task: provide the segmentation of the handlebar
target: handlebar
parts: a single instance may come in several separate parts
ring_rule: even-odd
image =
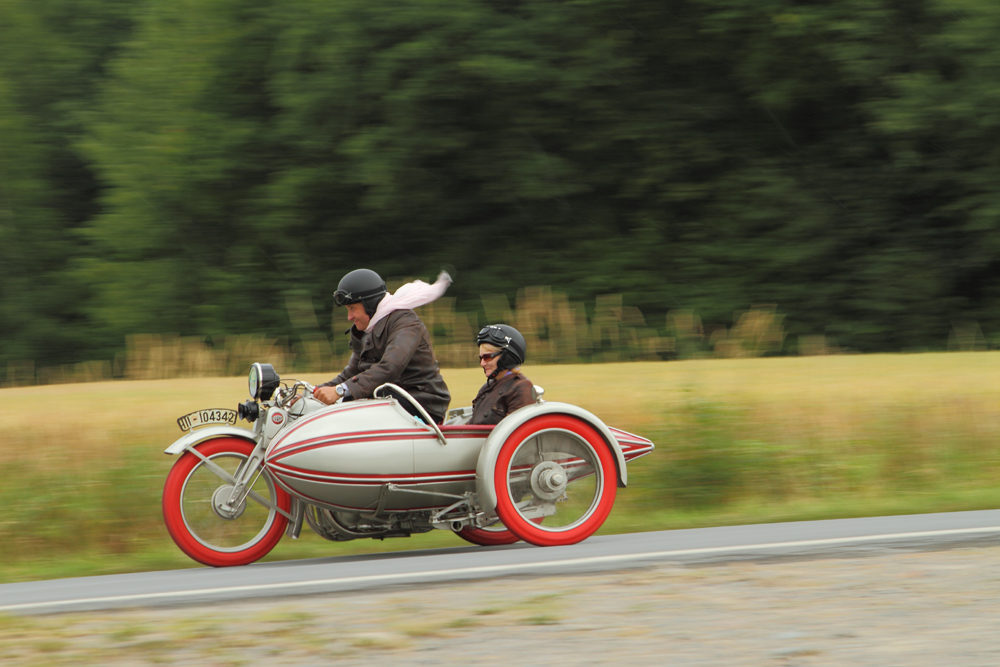
[[[299,389],[302,388],[306,390],[304,395],[311,396],[316,387],[307,382],[299,380],[296,380],[290,388],[282,390],[279,396],[275,402],[277,406],[282,407],[291,401],[295,397],[299,395]]]

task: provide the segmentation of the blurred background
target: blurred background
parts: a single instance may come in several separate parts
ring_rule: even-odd
[[[192,565],[169,541],[159,515],[159,492],[172,459],[158,453],[178,435],[173,419],[197,408],[231,406],[245,397],[245,372],[254,360],[317,382],[330,378],[345,363],[347,316],[333,307],[332,293],[343,274],[362,266],[379,271],[393,289],[412,279],[433,280],[444,263],[458,270],[447,296],[422,309],[457,407],[468,404],[482,380],[473,340],[480,325],[503,321],[517,326],[528,339],[527,374],[550,394],[654,440],[658,451],[637,464],[605,530],[614,531],[999,506],[1000,353],[946,354],[1000,348],[1000,3],[979,0],[6,0],[0,3],[0,379],[6,428],[0,444],[6,482],[0,488],[0,580]],[[282,546],[273,557],[330,554],[330,544]]]
[[[444,366],[473,364],[471,333],[488,321],[509,320],[526,329],[535,361],[588,361],[987,348],[1000,343],[1000,41],[1000,6],[986,0],[717,0],[599,1],[309,0],[6,0],[0,6],[0,377],[7,386],[95,379],[245,372],[245,358],[256,345],[282,352],[295,367],[326,370],[339,366],[346,341],[331,295],[342,274],[357,267],[373,268],[391,281],[432,280],[444,262],[457,267],[457,281],[430,317]]]

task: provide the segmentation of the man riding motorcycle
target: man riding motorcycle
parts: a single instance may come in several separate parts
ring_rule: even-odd
[[[368,269],[356,269],[342,278],[334,295],[336,304],[347,307],[352,355],[345,369],[336,377],[316,388],[313,396],[329,405],[342,397],[346,400],[370,398],[377,387],[385,383],[396,384],[411,394],[438,424],[445,418],[451,397],[434,354],[429,333],[421,320],[412,309],[430,302],[441,296],[453,280],[444,270],[432,286],[418,280],[403,286],[393,294],[388,294],[385,283],[377,273]],[[403,407],[415,414],[406,401],[400,401]]]

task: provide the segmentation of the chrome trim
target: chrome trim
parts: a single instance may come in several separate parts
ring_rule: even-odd
[[[379,398],[378,391],[384,388],[388,388],[400,393],[412,403],[426,423],[434,432],[441,445],[447,445],[447,441],[442,431],[426,411],[423,406],[406,391],[397,385],[390,383],[385,383],[377,387],[373,392],[373,397]]]

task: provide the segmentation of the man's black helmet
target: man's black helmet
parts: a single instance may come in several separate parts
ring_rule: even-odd
[[[503,350],[503,354],[499,357],[497,369],[502,370],[514,368],[524,363],[526,356],[526,343],[524,337],[513,327],[503,324],[487,325],[480,330],[477,336],[477,345],[489,344]]]
[[[368,316],[373,315],[380,301],[387,291],[385,283],[377,273],[368,269],[357,269],[347,274],[342,278],[334,295],[336,305],[341,306],[357,303],[362,303]]]

